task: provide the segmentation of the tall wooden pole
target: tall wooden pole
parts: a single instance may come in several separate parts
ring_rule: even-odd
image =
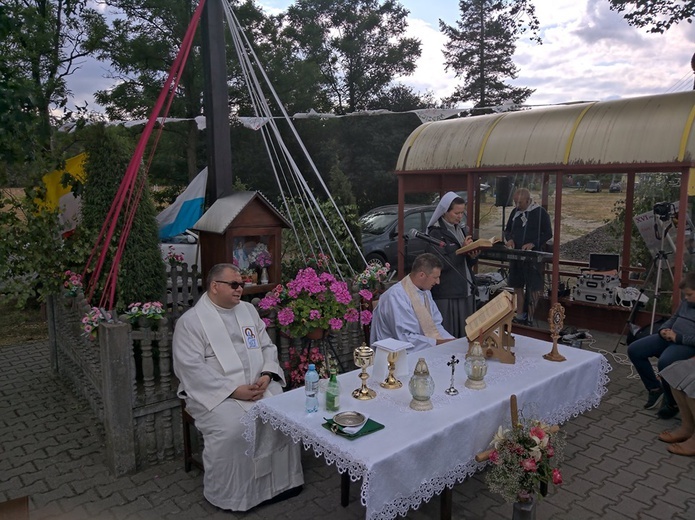
[[[232,169],[226,59],[225,55],[224,18],[221,0],[206,0],[201,22],[202,50],[204,73],[204,97],[203,102],[206,121],[208,167],[207,200],[209,206],[218,199],[232,192]]]

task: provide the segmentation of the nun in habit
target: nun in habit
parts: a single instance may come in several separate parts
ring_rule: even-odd
[[[444,247],[428,243],[428,251],[439,257],[443,264],[439,284],[434,286],[430,292],[443,318],[443,327],[456,338],[465,337],[466,318],[475,312],[475,296],[477,291],[471,267],[477,262],[478,251],[457,255],[455,250],[472,242],[472,237],[466,235],[465,225],[461,223],[465,219],[466,202],[454,192],[447,192],[440,200],[428,224],[428,235],[444,243]]]

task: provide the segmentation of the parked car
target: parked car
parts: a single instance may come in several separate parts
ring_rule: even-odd
[[[620,193],[622,190],[622,186],[620,182],[618,181],[612,181],[609,187],[609,193]]]
[[[596,180],[591,180],[586,183],[586,185],[584,191],[587,192],[593,193],[597,193],[601,191],[601,186],[600,181]]]
[[[200,257],[200,251],[198,243],[198,235],[191,231],[187,230],[182,233],[171,238],[165,239],[160,242],[160,249],[162,257],[165,261],[170,253],[184,256],[182,261],[190,266],[195,265],[201,268]]]
[[[383,265],[388,262],[395,270],[398,262],[397,250],[398,246],[398,232],[397,228],[398,210],[398,205],[388,205],[372,209],[359,218],[362,235],[362,250],[366,260],[371,263],[375,263]],[[427,206],[407,204],[404,209],[404,219],[405,235],[413,228],[422,233],[428,232],[426,228],[436,206],[428,205]],[[408,272],[415,257],[426,250],[426,242],[416,237],[406,239],[405,250],[406,270]]]

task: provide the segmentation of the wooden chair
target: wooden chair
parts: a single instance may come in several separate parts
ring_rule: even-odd
[[[186,472],[190,472],[192,464],[193,465],[202,471],[204,471],[204,465],[198,459],[193,456],[192,451],[192,447],[191,436],[192,432],[195,433],[195,420],[187,411],[185,407],[185,401],[180,399],[182,418],[184,453],[184,467]]]

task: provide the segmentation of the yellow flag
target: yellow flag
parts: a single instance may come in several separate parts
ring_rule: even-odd
[[[84,163],[86,156],[85,152],[66,160],[65,167],[62,169],[55,170],[43,176],[42,180],[46,187],[46,193],[45,202],[48,207],[52,209],[59,207],[61,203],[61,198],[71,193],[71,186],[63,186],[61,183],[64,173],[68,173],[74,178],[81,181],[85,180]]]
[[[63,231],[67,232],[75,228],[79,215],[79,199],[74,196],[71,190],[71,186],[62,186],[61,181],[65,173],[69,174],[75,179],[83,181],[87,178],[84,169],[84,163],[86,159],[86,153],[83,153],[66,160],[65,167],[61,169],[55,170],[43,176],[42,180],[46,188],[46,194],[44,203],[48,209],[60,209],[60,221],[64,228]]]

